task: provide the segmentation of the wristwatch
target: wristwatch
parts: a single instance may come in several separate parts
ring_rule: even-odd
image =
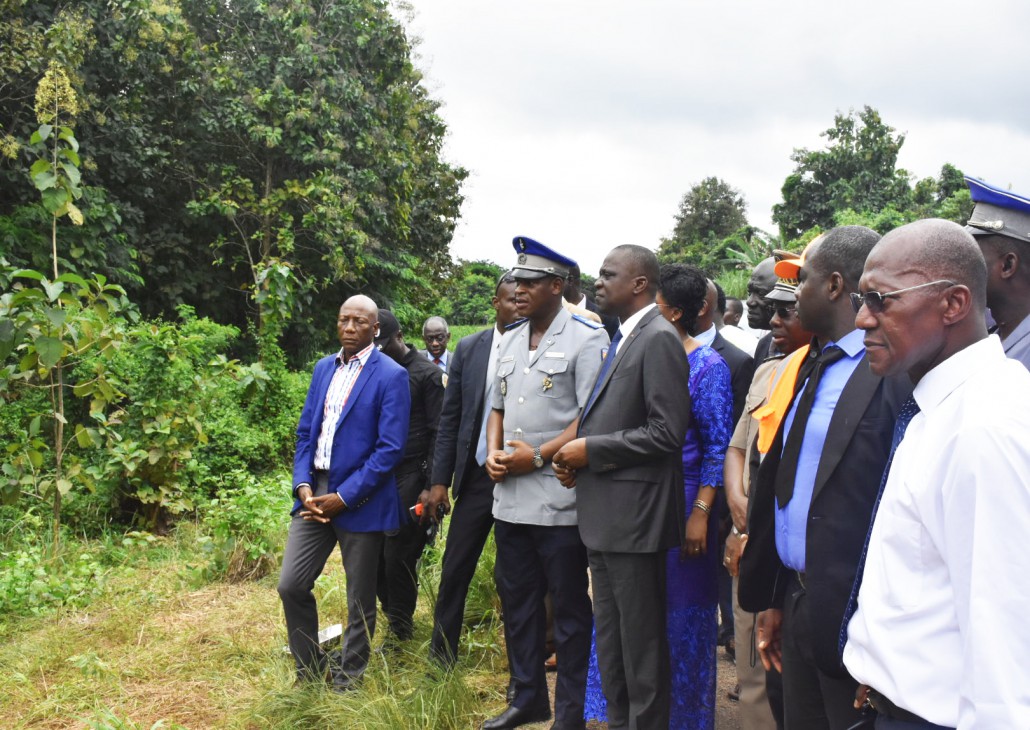
[[[533,448],[533,464],[535,468],[542,468],[544,465],[544,460],[541,454],[541,450],[539,446]]]

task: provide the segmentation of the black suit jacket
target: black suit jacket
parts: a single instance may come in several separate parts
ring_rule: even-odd
[[[624,338],[612,366],[608,369],[596,400],[580,415],[579,436],[586,438],[588,467],[578,470],[576,492],[580,536],[587,547],[599,551],[633,553],[657,552],[681,544],[684,536],[685,505],[682,470],[682,448],[690,421],[689,369],[681,338],[655,307],[646,313],[631,333]]]
[[[493,331],[493,327],[461,338],[448,365],[448,380],[439,421],[431,473],[431,484],[451,484],[453,476],[453,496],[457,498],[470,470],[470,465],[475,466],[475,454],[482,423],[486,381]]]
[[[873,375],[864,356],[843,390],[832,415],[817,472],[807,524],[805,580],[807,599],[803,605],[812,631],[814,657],[819,668],[830,675],[841,676],[845,673],[838,654],[839,634],[871,518],[871,513],[889,453],[898,410],[914,388],[906,376],[886,379]],[[771,447],[760,466],[756,483],[752,486],[748,544],[741,560],[738,595],[741,607],[752,612],[782,606],[789,572],[779,559],[775,543],[775,480],[783,445],[783,421]]]
[[[717,332],[711,347],[723,357],[729,367],[731,374],[731,386],[733,393],[733,423],[737,424],[744,410],[746,398],[752,382],[756,366],[753,358],[745,352],[725,339],[721,334]]]

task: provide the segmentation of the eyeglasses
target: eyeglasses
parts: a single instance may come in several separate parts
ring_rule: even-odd
[[[778,317],[782,320],[790,319],[792,317],[796,314],[796,307],[775,306],[773,309],[774,315]]]
[[[446,341],[449,336],[449,333],[443,333],[445,334],[431,335],[423,335],[423,340],[426,342],[442,342]]]
[[[862,293],[851,292],[850,296],[855,312],[858,313],[864,304],[871,314],[878,314],[883,312],[886,300],[890,298],[899,298],[901,294],[911,291],[931,286],[943,284],[950,286],[955,286],[956,282],[949,280],[937,280],[918,285],[884,293],[873,291]]]

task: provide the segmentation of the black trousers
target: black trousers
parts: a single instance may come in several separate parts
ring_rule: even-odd
[[[808,620],[808,610],[819,611],[819,606],[807,606],[807,596],[796,575],[792,574],[787,586],[787,593],[784,604],[782,634],[782,675],[785,730],[846,730],[863,717],[853,706],[857,682],[849,677],[839,678],[828,675],[815,665],[811,631]]]
[[[324,676],[328,666],[328,659],[316,640],[319,624],[316,600],[312,590],[334,548],[339,544],[346,578],[347,617],[340,670],[334,677],[334,682],[346,685],[360,678],[367,666],[370,654],[370,643],[375,631],[376,617],[375,589],[378,563],[383,540],[383,532],[348,532],[329,524],[307,521],[295,515],[290,525],[278,588],[286,619],[289,645],[295,661],[298,678],[318,678]]]
[[[610,730],[668,730],[670,721],[671,674],[666,619],[666,553],[613,553],[590,550],[589,555],[594,601],[598,666],[607,703]]]
[[[544,665],[545,657],[546,614],[543,595],[548,591],[552,599],[554,618],[554,641],[557,658],[557,672],[554,709],[555,722],[568,727],[582,727],[592,627],[592,609],[588,591],[587,556],[576,526],[545,526],[518,524],[497,520],[495,526],[498,567],[497,575],[508,639],[509,669],[515,692],[513,706],[523,708],[542,708],[550,705]]]
[[[465,604],[469,588],[486,541],[494,524],[492,513],[494,483],[489,479],[484,468],[478,466],[457,498],[450,518],[434,617],[434,627],[430,646],[431,657],[448,667],[455,662],[464,621]]]
[[[418,562],[426,545],[426,527],[405,518],[405,522],[395,533],[387,535],[384,541],[378,576],[377,594],[393,635],[402,640],[409,640],[413,634],[413,620],[418,594]],[[399,465],[395,473],[402,506],[406,511],[417,502],[420,494],[428,483],[422,466],[423,459],[407,459]]]

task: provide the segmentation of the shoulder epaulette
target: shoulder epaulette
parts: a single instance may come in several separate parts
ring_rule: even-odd
[[[528,318],[523,318],[506,326],[504,331],[508,331],[518,327],[528,322]]]
[[[577,314],[572,314],[572,319],[586,325],[592,329],[599,329],[603,328],[603,324],[592,321]]]

